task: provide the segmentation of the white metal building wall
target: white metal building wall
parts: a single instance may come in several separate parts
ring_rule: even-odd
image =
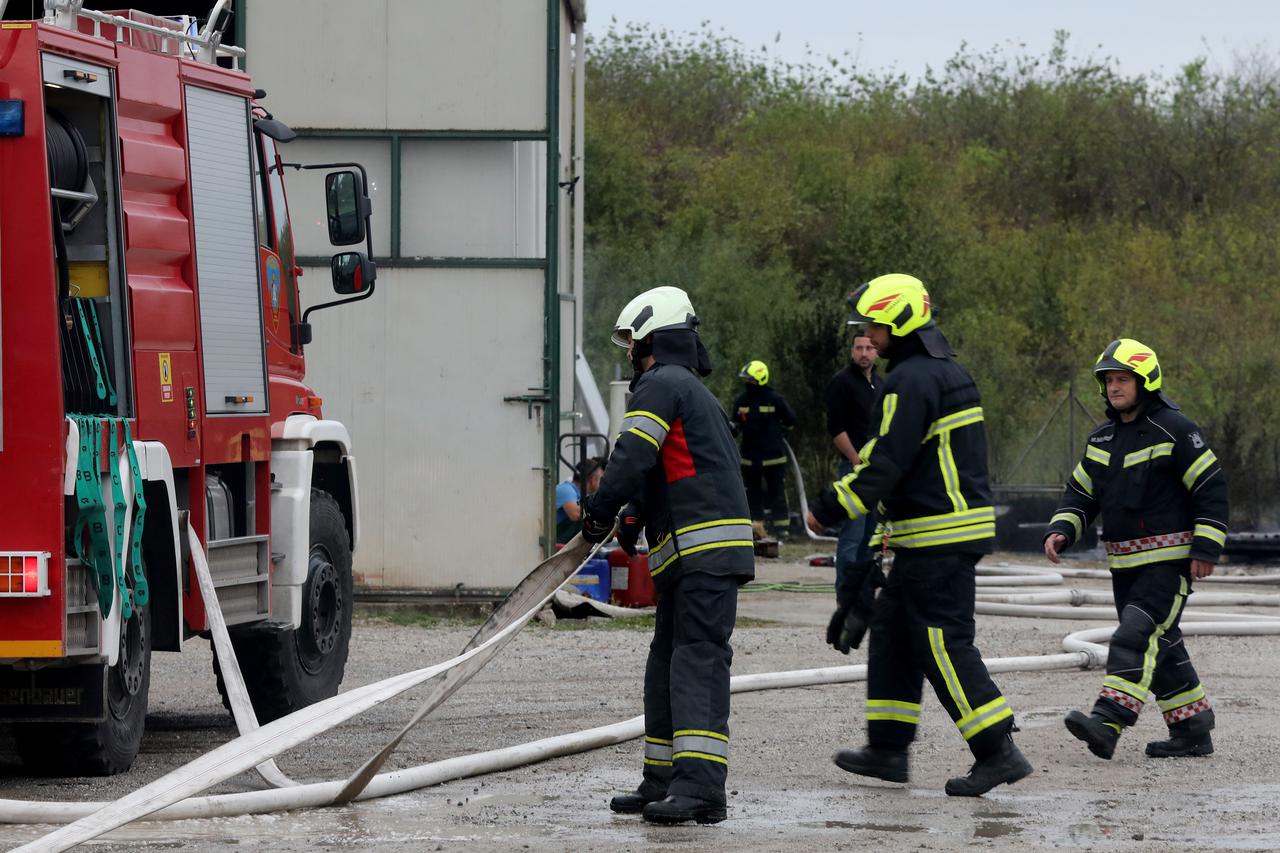
[[[349,425],[359,467],[363,541],[355,563],[358,584],[400,588],[502,587],[514,584],[539,557],[547,503],[542,407],[502,398],[535,395],[543,384],[547,194],[546,142],[530,137],[546,131],[547,0],[368,0],[364,4],[329,0],[261,0],[247,4],[248,68],[275,115],[304,133],[281,152],[288,161],[361,161],[373,184],[375,252],[381,261],[377,292],[368,301],[312,314],[315,341],[306,348],[309,381],[325,401],[325,413]],[[299,255],[326,255],[322,178],[316,173],[285,173]],[[571,15],[560,3],[560,181],[571,177]],[[574,410],[572,361],[577,335],[574,303],[561,296],[560,409]],[[561,294],[572,293],[568,204],[561,205],[556,266]],[[327,268],[309,267],[301,282],[304,306],[332,299]],[[392,135],[400,158],[399,257],[389,261],[393,176]],[[270,46],[281,32],[314,48],[277,56]],[[553,422],[572,430],[577,420],[566,416]]]

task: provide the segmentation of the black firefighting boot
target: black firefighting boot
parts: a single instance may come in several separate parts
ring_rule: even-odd
[[[643,807],[642,817],[645,821],[660,824],[677,824],[695,820],[699,824],[713,824],[725,820],[727,815],[726,806],[720,803],[681,795],[668,795],[663,799],[649,803]]]
[[[1171,737],[1166,740],[1149,742],[1146,747],[1146,755],[1150,757],[1162,758],[1196,756],[1207,756],[1212,754],[1214,750],[1211,736],[1207,731],[1199,734],[1185,735],[1171,733]]]
[[[1064,722],[1069,732],[1076,738],[1086,743],[1091,753],[1106,760],[1111,759],[1120,735],[1120,730],[1100,717],[1087,715],[1077,710],[1073,710],[1065,718]]]
[[[947,795],[974,797],[981,796],[999,784],[1013,784],[1032,773],[1033,768],[1014,743],[1011,737],[1005,737],[996,753],[974,763],[966,776],[953,778],[947,781],[944,790]]]
[[[1215,726],[1215,714],[1211,707],[1188,718],[1175,720],[1169,727],[1169,739],[1147,743],[1146,755],[1150,757],[1164,758],[1211,755],[1214,751],[1210,732]],[[1166,715],[1167,722],[1171,715]]]
[[[860,750],[840,750],[833,757],[834,763],[843,770],[860,775],[877,778],[892,782],[906,783],[909,779],[908,754],[906,750],[895,750],[868,745]]]
[[[647,804],[663,799],[666,795],[666,789],[645,778],[635,791],[614,796],[610,802],[610,807],[613,812],[621,814],[640,814]]]

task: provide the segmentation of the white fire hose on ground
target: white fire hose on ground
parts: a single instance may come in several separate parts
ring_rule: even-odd
[[[478,632],[464,653],[448,661],[348,691],[258,728],[240,722],[241,736],[113,803],[59,803],[0,800],[0,823],[71,823],[15,850],[19,851],[61,851],[138,819],[178,819],[240,815],[330,805],[350,797],[362,800],[402,793],[447,781],[495,772],[634,739],[643,733],[643,717],[596,728],[382,774],[371,775],[407,730],[459,687],[531,619],[581,563],[586,545],[570,546],[531,573]],[[239,773],[268,764],[277,755],[404,691],[443,675],[416,716],[388,746],[347,781],[287,785],[267,790],[205,797],[193,796]],[[979,588],[977,611],[1043,618],[1092,618],[1095,614],[1114,619],[1114,610],[1080,605],[1109,603],[1111,593],[1097,590],[1022,590],[1028,576],[1035,575],[1041,587],[1063,583],[1062,573],[1041,567],[997,567],[980,567],[982,574],[1017,591],[991,595]],[[1092,668],[1106,663],[1105,641],[1114,630],[1114,626],[1080,630],[1063,640],[1066,653],[987,659],[991,673]],[[866,666],[856,665],[734,676],[731,689],[734,693],[865,681]],[[1247,614],[1186,613],[1183,634],[1280,635],[1280,618]],[[1196,594],[1195,604],[1280,605],[1280,595]],[[191,549],[202,556],[201,544],[195,539]]]

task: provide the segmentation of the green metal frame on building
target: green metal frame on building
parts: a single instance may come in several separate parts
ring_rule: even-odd
[[[539,389],[546,398],[543,408],[543,454],[544,494],[542,547],[545,555],[552,553],[554,540],[554,491],[558,462],[558,444],[561,390],[560,386],[561,302],[566,295],[559,292],[559,224],[561,197],[559,184],[560,102],[560,0],[547,0],[546,129],[542,131],[490,130],[435,130],[297,129],[299,138],[321,139],[386,140],[390,147],[391,179],[390,220],[390,257],[375,258],[380,267],[395,268],[486,269],[542,269],[544,273],[544,306],[543,389]],[[405,257],[401,255],[401,144],[404,139],[446,140],[541,141],[546,143],[546,197],[545,258],[485,257]],[[233,0],[235,41],[240,47],[247,46],[247,0]],[[299,256],[296,261],[303,266],[328,266],[328,256]]]

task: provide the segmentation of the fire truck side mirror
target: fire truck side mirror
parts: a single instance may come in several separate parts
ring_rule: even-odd
[[[371,212],[371,204],[356,173],[350,170],[326,174],[326,198],[329,239],[334,246],[344,246],[357,244],[365,240],[366,222]]]
[[[360,252],[347,252],[334,255],[331,261],[331,268],[334,291],[342,295],[362,294],[370,289],[376,279],[376,263]]]

